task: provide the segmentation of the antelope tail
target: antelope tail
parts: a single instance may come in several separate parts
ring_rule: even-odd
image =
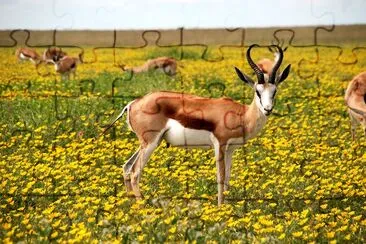
[[[132,104],[133,101],[131,102],[124,107],[121,112],[111,124],[106,127],[103,131],[98,137],[100,137],[106,133],[106,131],[110,129],[123,115],[127,110],[127,113],[129,109],[131,104]]]

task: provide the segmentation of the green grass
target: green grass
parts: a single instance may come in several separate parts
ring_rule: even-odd
[[[274,113],[259,136],[236,151],[233,158],[232,187],[227,196],[230,202],[221,208],[216,207],[217,184],[213,150],[190,150],[170,148],[164,143],[158,148],[145,168],[140,186],[146,200],[141,204],[128,197],[124,189],[122,166],[138,147],[138,141],[122,119],[102,138],[96,139],[105,126],[109,124],[128,102],[149,92],[159,90],[171,90],[189,92],[208,97],[228,96],[240,102],[250,103],[254,92],[236,77],[232,66],[238,66],[250,74],[249,69],[239,55],[216,63],[200,60],[201,49],[192,49],[181,62],[184,66],[176,77],[172,78],[158,72],[153,72],[131,76],[114,68],[112,63],[98,63],[95,67],[87,64],[81,68],[79,79],[62,82],[51,77],[33,77],[17,79],[8,86],[0,84],[0,176],[2,187],[0,202],[0,234],[13,241],[46,242],[66,241],[87,242],[91,240],[129,242],[179,242],[195,240],[200,243],[236,241],[243,242],[270,242],[301,243],[311,241],[323,243],[331,241],[362,243],[365,235],[364,217],[364,169],[365,141],[359,128],[357,142],[350,141],[349,120],[343,103],[343,93],[350,77],[363,69],[363,65],[344,66],[325,58],[317,65],[309,65],[307,73],[315,72],[314,77],[304,79],[297,74],[296,60],[313,54],[304,51],[298,54],[289,50],[286,62],[295,63],[289,79],[279,86]],[[179,55],[179,49],[157,49],[137,53],[135,58]],[[3,79],[8,75],[19,75],[26,64],[17,66],[5,65]],[[216,57],[217,48],[213,47],[210,58]],[[29,221],[33,232],[29,232],[25,220]],[[293,236],[302,231],[304,239]],[[326,234],[335,232],[335,238],[328,238]],[[280,231],[270,230],[280,226],[284,229]],[[347,226],[346,231],[337,231],[342,226]],[[90,233],[90,238],[83,236],[85,232]],[[325,224],[316,230],[316,224]],[[283,240],[279,238],[282,233],[286,234]],[[56,232],[60,235],[51,237]]]

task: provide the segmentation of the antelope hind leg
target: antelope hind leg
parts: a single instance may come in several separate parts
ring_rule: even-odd
[[[123,170],[124,184],[125,182],[127,192],[132,192],[131,180],[130,176],[131,170],[133,166],[136,162],[138,158],[140,151],[140,149],[138,149],[127,161],[123,166]]]

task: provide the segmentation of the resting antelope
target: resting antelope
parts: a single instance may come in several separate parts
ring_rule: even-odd
[[[128,125],[136,134],[140,142],[140,147],[123,166],[125,183],[128,191],[132,191],[137,199],[141,198],[139,183],[142,170],[151,155],[163,139],[173,146],[208,148],[214,147],[217,171],[218,197],[218,205],[222,204],[224,199],[223,192],[228,190],[231,171],[231,164],[233,151],[255,136],[261,131],[273,109],[277,86],[288,77],[290,69],[290,64],[280,75],[275,75],[282,62],[283,56],[282,48],[278,47],[279,57],[273,68],[272,75],[266,78],[263,73],[253,61],[250,54],[252,48],[257,45],[251,45],[247,52],[247,61],[256,74],[258,81],[254,82],[251,78],[235,67],[238,77],[254,90],[254,98],[250,105],[241,104],[229,98],[206,98],[180,93],[165,91],[151,93],[129,103],[116,118],[104,131],[108,130],[126,112]]]
[[[67,55],[67,53],[62,51],[61,48],[55,47],[51,47],[47,49],[46,49],[43,54],[43,59],[46,64],[54,64]]]
[[[353,78],[348,85],[345,95],[345,101],[348,108],[348,112],[350,116],[351,122],[351,129],[352,139],[355,140],[355,132],[358,124],[360,123],[364,130],[365,135],[366,137],[366,72],[362,72]]]
[[[149,60],[142,65],[141,66],[131,67],[127,67],[123,64],[121,67],[123,71],[131,71],[134,73],[138,73],[147,72],[153,70],[157,70],[157,69],[162,71],[166,74],[170,76],[174,76],[176,74],[177,66],[177,62],[174,58],[164,57],[157,57],[159,58],[151,59]]]
[[[76,76],[76,72],[77,66],[78,64],[83,62],[83,53],[80,53],[78,58],[67,56],[62,57],[61,59],[55,62],[55,71],[61,74],[61,79],[63,80],[67,79],[68,81],[70,78],[70,74],[72,73],[74,77],[75,80]]]
[[[35,50],[27,48],[18,48],[15,53],[17,58],[18,58],[18,61],[30,60],[36,67],[41,63],[42,59],[41,57]]]
[[[273,48],[269,47],[269,49],[274,55],[274,61],[270,59],[266,58],[264,58],[257,62],[258,67],[262,70],[265,75],[270,75],[271,72],[274,66],[274,65],[277,61],[279,57],[279,54],[276,49],[275,51]],[[284,53],[287,49],[287,47],[283,49],[283,51]]]

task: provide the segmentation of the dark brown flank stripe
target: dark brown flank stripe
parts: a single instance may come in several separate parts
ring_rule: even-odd
[[[237,130],[241,128],[244,134],[245,129],[243,125],[243,117],[247,109],[246,107],[235,103],[231,98],[223,98],[219,99],[205,98],[198,97],[187,94],[175,92],[161,92],[164,94],[155,99],[154,107],[153,105],[147,109],[146,107],[140,108],[142,112],[148,115],[157,115],[161,113],[167,118],[176,120],[183,126],[186,128],[209,131],[214,132],[216,128],[217,122],[211,120],[207,118],[205,118],[203,109],[195,109],[191,111],[187,111],[186,108],[189,103],[195,103],[191,100],[197,100],[197,102],[215,102],[218,100],[222,100],[227,101],[229,106],[233,104],[240,106],[241,110],[240,112],[230,111],[224,114],[219,114],[219,116],[223,116],[224,121],[224,127],[230,131]],[[164,103],[165,100],[175,100],[177,103]],[[138,103],[140,99],[135,102]]]

